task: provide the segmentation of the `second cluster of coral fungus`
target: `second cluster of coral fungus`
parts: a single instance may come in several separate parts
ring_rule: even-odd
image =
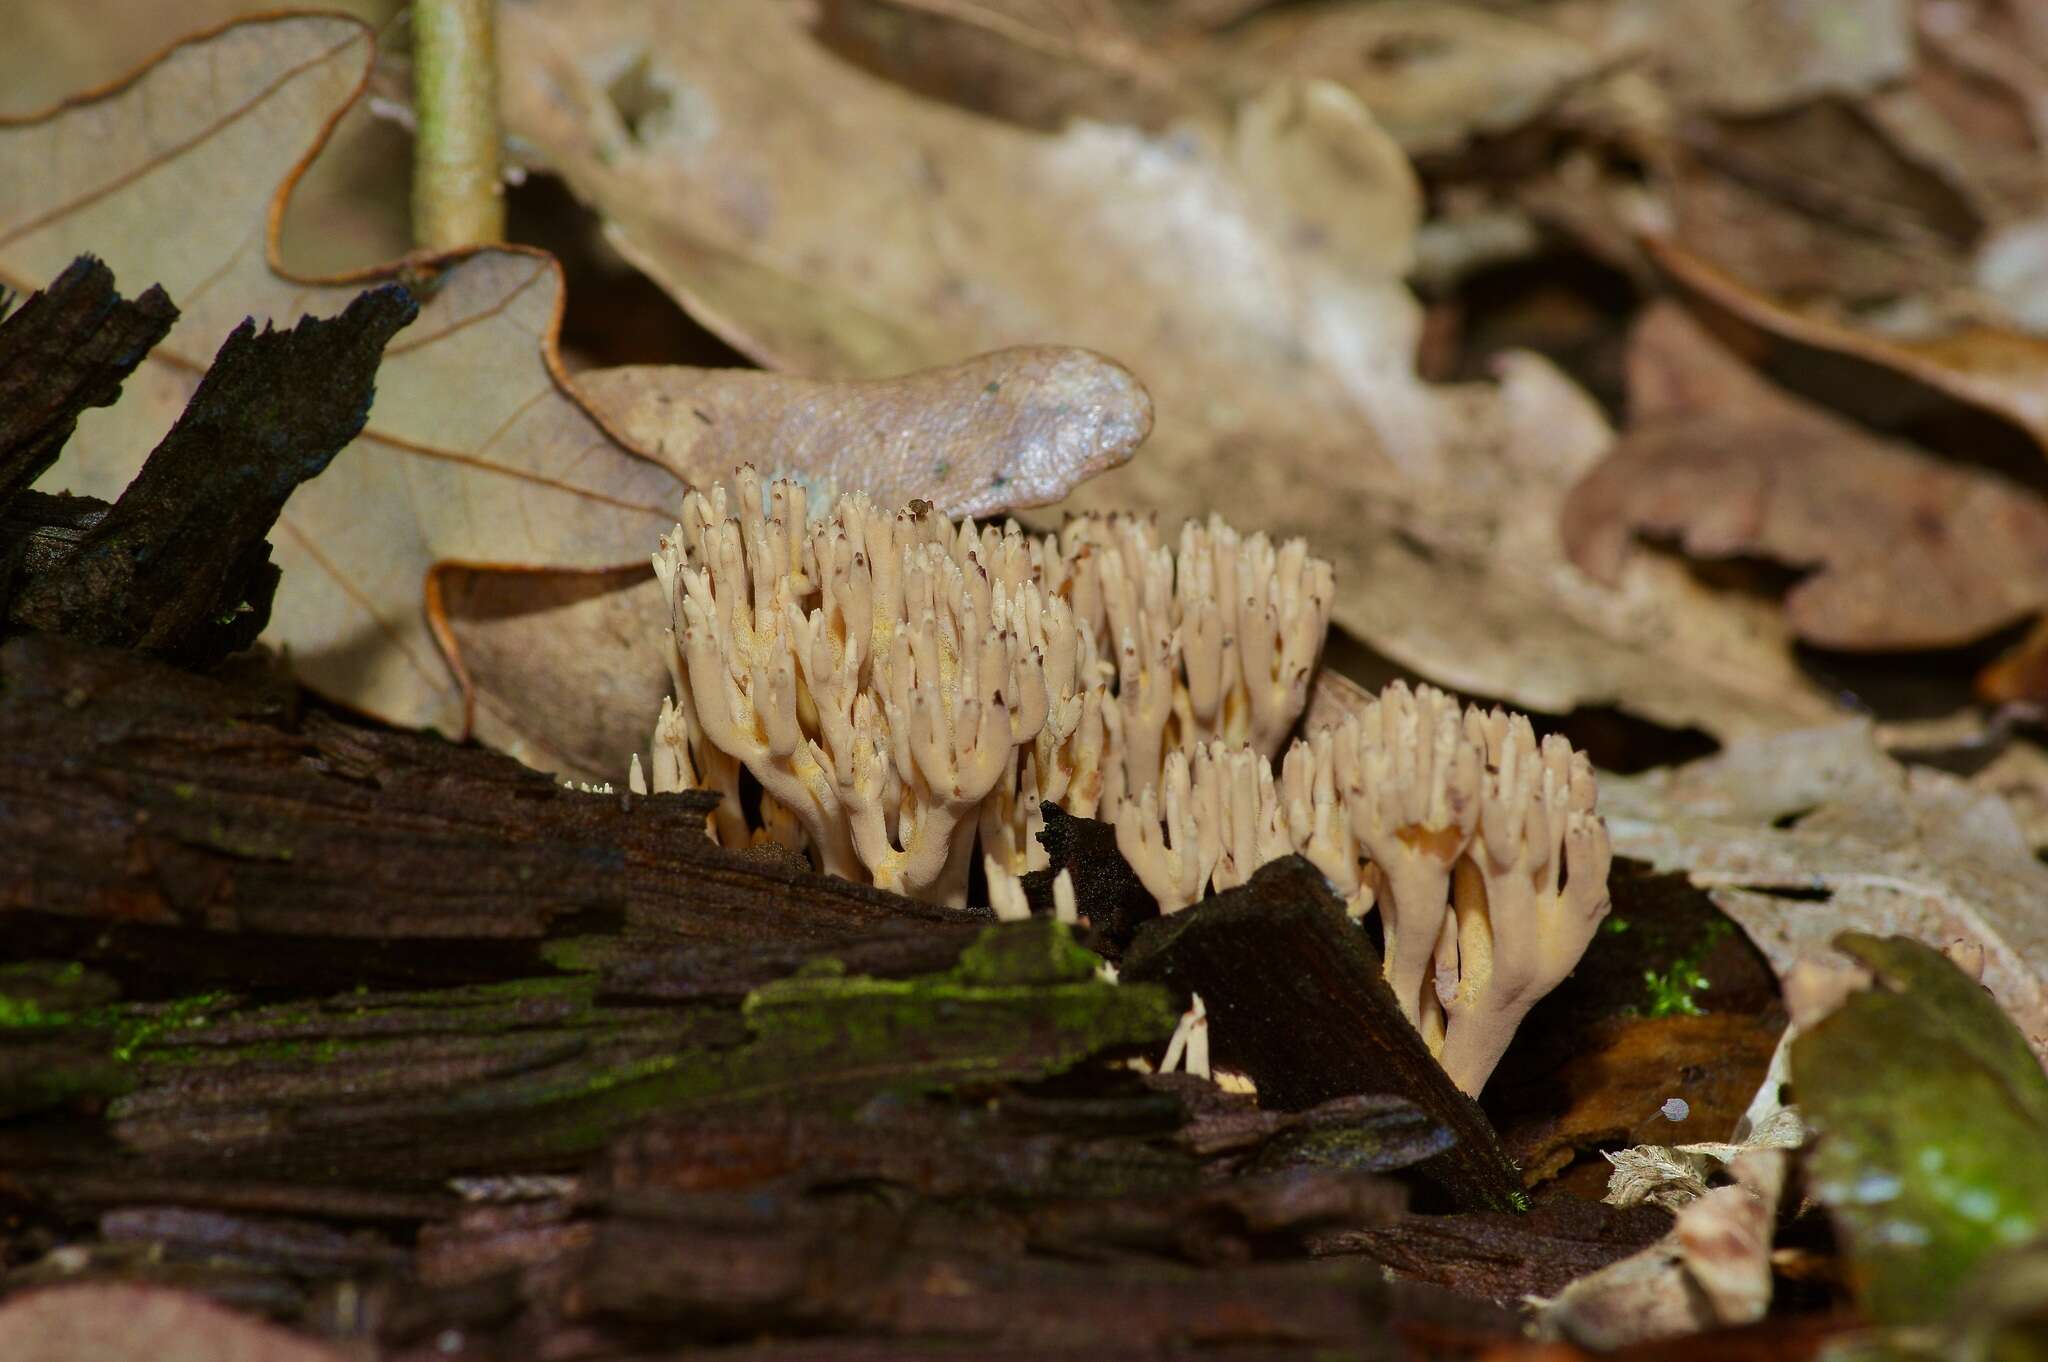
[[[1538,741],[1527,718],[1460,705],[1439,690],[1396,683],[1340,724],[1298,740],[1285,752],[1277,782],[1265,757],[1218,743],[1169,760],[1160,792],[1124,806],[1116,822],[1119,847],[1166,911],[1244,881],[1261,863],[1297,852],[1316,866],[1359,918],[1377,906],[1383,926],[1386,975],[1398,1001],[1461,1088],[1477,1093],[1529,1008],[1571,972],[1609,908],[1610,841],[1597,811],[1591,762],[1559,735]]]

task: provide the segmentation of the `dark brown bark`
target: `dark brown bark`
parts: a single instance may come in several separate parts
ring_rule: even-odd
[[[369,412],[374,377],[387,340],[417,315],[417,304],[404,288],[393,285],[363,293],[337,318],[304,318],[291,331],[257,330],[247,320],[230,335],[178,421],[113,506],[82,532],[69,554],[28,576],[15,591],[8,616],[16,626],[208,665],[253,643],[265,624],[278,577],[265,538],[292,490],[319,471],[360,432]]]
[[[1423,1166],[1464,1209],[1509,1210],[1525,1205],[1519,1174],[1479,1106],[1452,1084],[1386,986],[1377,953],[1314,868],[1297,856],[1263,867],[1246,885],[1146,925],[1123,962],[1123,977],[1134,982],[1161,982],[1202,997],[1208,1011],[1213,1062],[1243,1071],[1257,1084],[1263,1106],[1295,1111],[1350,1094],[1385,1093],[1408,1099],[1454,1134],[1457,1143]]]
[[[12,502],[55,462],[85,408],[112,405],[124,380],[173,325],[179,313],[160,287],[152,286],[132,302],[117,295],[111,271],[97,259],[81,255],[43,292],[36,293],[0,320],[0,521],[7,516]]]
[[[704,796],[596,796],[566,789],[506,758],[425,735],[375,729],[300,705],[294,691],[232,684],[117,652],[28,635],[0,644],[0,820],[9,848],[0,862],[0,909],[11,910],[4,948],[14,958],[65,956],[106,968],[146,991],[207,986],[329,988],[487,979],[542,970],[549,939],[629,928],[638,944],[588,943],[627,994],[738,996],[810,956],[859,938],[864,968],[886,969],[893,949],[909,972],[948,962],[978,925],[973,918],[710,844],[702,830]],[[221,951],[219,932],[240,934],[242,950]],[[678,956],[665,946],[685,942],[705,952]]]

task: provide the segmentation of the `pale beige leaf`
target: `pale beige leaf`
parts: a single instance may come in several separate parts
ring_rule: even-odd
[[[0,117],[32,114],[71,94],[116,80],[186,36],[247,16],[280,8],[263,0],[180,0],[176,3],[139,3],[135,0],[66,0],[61,4],[19,4],[8,7],[7,41],[0,43]],[[288,257],[301,269],[325,272],[357,268],[397,256],[410,248],[410,135],[394,122],[376,117],[361,100],[343,116],[319,159],[301,177],[282,221],[282,239]],[[318,8],[351,15],[377,28],[406,8],[405,0],[327,0]]]
[[[954,366],[889,379],[833,382],[754,372],[638,365],[584,373],[575,380],[580,393],[608,423],[693,485],[725,478],[742,463],[772,475],[788,472],[844,490],[862,490],[891,506],[922,498],[955,519],[1056,502],[1083,480],[1126,461],[1151,428],[1150,399],[1127,369],[1095,354],[1059,347],[1029,347],[983,355]]]
[[[1670,3],[1666,0],[1625,0],[1617,26],[1635,35],[1654,54],[1658,69],[1681,103],[1727,115],[1760,114],[1830,95],[1855,97],[1908,74],[1913,62],[1913,5],[1910,0],[1754,0],[1748,3]]]
[[[1956,776],[1895,762],[1880,749],[1868,722],[1852,721],[1805,731],[1736,740],[1721,754],[1690,764],[1627,778],[1602,776],[1601,801],[1617,854],[1643,860],[1664,871],[1682,871],[1743,927],[1783,978],[1800,958],[1830,953],[1829,942],[1843,930],[1910,935],[1940,950],[1961,941],[1983,950],[1982,981],[2045,1059],[2048,1051],[2048,874],[2004,799]]]
[[[1478,137],[1503,135],[1526,125],[1600,72],[1604,55],[1595,45],[1546,24],[1535,6],[1512,10],[1434,0],[1379,0],[1369,4],[1286,6],[1262,15],[1221,37],[1206,57],[1227,89],[1252,90],[1277,79],[1313,77],[1336,81],[1354,92],[1404,149],[1413,155],[1456,152]]]

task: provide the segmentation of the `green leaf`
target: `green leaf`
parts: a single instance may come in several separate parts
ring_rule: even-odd
[[[1948,1316],[1964,1281],[1985,1254],[2031,1240],[2048,1227],[2048,1081],[2021,1033],[1980,987],[1939,953],[1911,939],[1848,933],[1834,944],[1872,970],[1877,981],[1793,1043],[1792,1078],[1801,1108],[1821,1138],[1809,1167],[1814,1194],[1830,1208],[1851,1261],[1860,1301],[1871,1318],[1882,1323],[1934,1322]]]

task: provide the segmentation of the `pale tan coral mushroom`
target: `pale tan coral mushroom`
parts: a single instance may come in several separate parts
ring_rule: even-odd
[[[1590,761],[1557,734],[1538,743],[1527,719],[1497,711],[1482,718],[1476,709],[1467,714],[1468,729],[1485,750],[1487,764],[1477,836],[1456,869],[1455,902],[1456,932],[1445,939],[1437,961],[1437,991],[1447,1019],[1440,1060],[1457,1085],[1474,1094],[1482,1087],[1530,1007],[1571,973],[1609,909],[1610,842],[1595,811],[1596,789]]]
[[[1395,683],[1357,718],[1296,741],[1286,754],[1277,788],[1264,757],[1247,747],[1217,743],[1199,747],[1192,762],[1170,753],[1163,793],[1126,804],[1117,817],[1118,846],[1165,912],[1190,906],[1211,886],[1220,891],[1244,882],[1258,866],[1294,851],[1309,858],[1357,918],[1376,905],[1382,911],[1388,977],[1403,1010],[1462,1089],[1478,1092],[1528,1008],[1570,973],[1607,909],[1608,837],[1596,813],[1592,766],[1560,736],[1538,742],[1525,718],[1463,710],[1442,692]]]
[[[1469,841],[1477,814],[1482,753],[1466,738],[1457,701],[1430,686],[1412,689],[1397,680],[1358,716],[1339,726],[1333,742],[1334,771],[1356,840],[1371,859],[1383,926],[1386,974],[1403,1012],[1426,1033],[1424,1003],[1434,954],[1447,920],[1452,869]]]
[[[743,469],[730,496],[721,488],[688,497],[683,519],[655,554],[655,569],[672,605],[676,702],[657,729],[657,785],[682,773],[684,752],[701,775],[709,750],[745,766],[761,786],[768,834],[808,846],[826,871],[914,894],[963,903],[978,807],[1004,773],[1014,749],[1035,739],[1048,716],[1042,654],[1018,632],[1020,617],[1036,625],[1040,604],[1029,582],[1014,593],[990,581],[971,549],[956,562],[949,523],[914,510],[883,517],[862,497],[842,498],[829,521],[811,523],[801,487],[783,480],[768,486]],[[721,841],[744,835],[720,823]]]
[[[654,566],[671,606],[669,661],[674,694],[657,725],[645,779],[656,793],[697,784],[722,794],[710,830],[727,846],[770,839],[807,852],[825,871],[959,904],[976,847],[1011,875],[1043,867],[1041,803],[1052,799],[1076,815],[1109,817],[1159,786],[1170,754],[1219,736],[1273,750],[1299,715],[1329,612],[1331,569],[1295,540],[1275,550],[1262,535],[1241,539],[1218,519],[1183,532],[1179,560],[1161,544],[1148,517],[1077,517],[1061,538],[947,520],[922,504],[887,514],[859,495],[838,498],[820,520],[802,486],[740,470],[731,484],[689,495],[674,534],[663,537]],[[1197,641],[1199,676],[1186,668],[1182,633]],[[760,786],[748,801],[741,770]]]
[[[1118,848],[1163,912],[1171,912],[1197,902],[1205,893],[1222,851],[1219,782],[1213,777],[1210,751],[1199,748],[1193,761],[1177,748],[1168,754],[1161,784],[1120,805],[1114,818]]]
[[[1177,554],[1164,547],[1149,516],[1114,515],[1076,518],[1062,532],[1067,577],[1062,586],[1080,618],[1094,625],[1119,666],[1112,744],[1124,756],[1121,768],[1111,768],[1110,805],[1157,782],[1167,750],[1222,740],[1275,758],[1305,706],[1307,690],[1327,629],[1334,592],[1334,569],[1295,538],[1276,549],[1263,533],[1242,538],[1218,517],[1183,525]]]

